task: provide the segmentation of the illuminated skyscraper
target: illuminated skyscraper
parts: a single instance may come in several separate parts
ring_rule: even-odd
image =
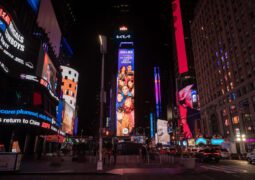
[[[229,138],[233,143],[237,136],[246,135],[247,147],[251,148],[254,142],[255,132],[255,127],[254,123],[255,115],[255,46],[254,42],[255,30],[255,17],[254,13],[255,1],[228,0],[224,1],[218,0],[211,1],[205,0],[199,3],[195,11],[196,16],[191,26],[192,40],[195,66],[201,105],[201,119],[202,131],[209,135],[221,135]],[[244,146],[241,146],[241,153],[245,152]]]

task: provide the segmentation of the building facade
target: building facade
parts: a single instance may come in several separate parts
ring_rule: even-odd
[[[223,1],[217,0],[205,0],[199,2],[195,10],[195,18],[191,25],[192,42],[198,89],[201,105],[201,122],[202,132],[210,136],[216,135],[220,135],[237,144],[237,151],[244,152],[253,148],[255,135],[255,46],[254,42],[255,34],[255,17],[254,15],[255,1],[227,0]]]

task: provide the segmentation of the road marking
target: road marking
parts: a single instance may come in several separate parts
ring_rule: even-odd
[[[222,171],[226,173],[230,173],[228,174],[232,173],[236,173],[235,172],[227,170],[222,169],[218,167],[213,166],[215,167],[211,166],[199,166],[202,168],[213,170],[218,171]]]
[[[240,169],[239,167],[233,166],[218,166],[210,165],[208,166],[200,166],[200,167],[213,170],[226,172],[227,173],[247,173],[249,172],[245,169]]]

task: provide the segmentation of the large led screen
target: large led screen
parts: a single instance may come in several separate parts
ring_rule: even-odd
[[[170,142],[170,135],[168,133],[168,125],[167,121],[163,120],[159,120],[158,118],[157,123],[157,137],[158,143],[165,144],[171,143]]]
[[[44,56],[44,62],[43,66],[42,75],[41,75],[43,79],[47,81],[50,88],[54,93],[55,91],[56,76],[56,72],[57,72],[52,62],[47,53],[45,53]]]
[[[119,49],[118,60],[118,66],[117,83],[116,104],[116,110],[117,132],[117,136],[128,136],[132,131],[134,127],[135,122],[134,115],[134,82],[134,49]]]
[[[196,91],[196,89],[193,84],[186,86],[180,90],[179,89],[178,97],[179,103],[178,101],[179,107],[180,118],[179,121],[179,126],[183,126],[182,127],[183,132],[182,133],[185,138],[193,138],[195,134],[195,121],[199,119],[200,119],[200,113],[198,105],[198,97]]]
[[[67,103],[65,103],[64,110],[64,115],[62,125],[62,130],[66,133],[72,135],[73,133],[74,122],[75,116],[75,110]]]
[[[12,15],[0,4],[0,74],[2,72],[11,76],[17,77],[22,73],[34,74],[36,66],[35,60],[38,55],[39,41],[36,40],[28,36],[23,36],[22,32],[19,31],[19,28],[15,25],[21,23],[19,18],[14,20],[12,19]]]
[[[185,44],[183,28],[182,21],[181,9],[180,0],[174,0],[172,3],[173,15],[174,21],[175,37],[176,47],[178,59],[178,63],[179,75],[188,71],[188,67],[187,60]]]

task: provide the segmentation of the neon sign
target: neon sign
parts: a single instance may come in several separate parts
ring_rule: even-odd
[[[198,138],[195,143],[197,145],[201,144],[205,144],[206,146],[207,142],[206,139],[202,138]]]
[[[221,145],[224,141],[224,139],[211,139],[211,144],[214,145]]]

